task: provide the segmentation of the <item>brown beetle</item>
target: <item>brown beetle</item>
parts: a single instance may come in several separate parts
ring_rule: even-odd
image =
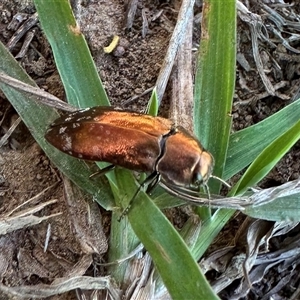
[[[199,192],[201,185],[205,186],[211,175],[214,163],[212,155],[204,149],[199,141],[182,127],[176,126],[168,119],[143,114],[109,107],[93,107],[65,115],[57,119],[48,130],[45,136],[48,142],[60,150],[70,155],[81,159],[99,161],[103,161],[135,171],[151,173],[151,185],[154,186],[160,179],[171,190],[184,194],[194,191]]]

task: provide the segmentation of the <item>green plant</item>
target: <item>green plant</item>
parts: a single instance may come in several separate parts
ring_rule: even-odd
[[[235,210],[223,209],[215,211],[212,217],[208,208],[199,207],[196,211],[202,218],[203,222],[200,230],[191,238],[191,230],[200,229],[198,225],[185,224],[180,236],[146,193],[140,192],[127,217],[117,222],[120,210],[116,211],[116,207],[125,208],[138,186],[130,171],[119,169],[105,177],[101,177],[97,182],[89,180],[90,171],[85,164],[58,151],[45,142],[44,136],[47,126],[59,115],[54,110],[32,101],[27,95],[2,84],[2,89],[45,152],[61,171],[80,187],[94,196],[102,207],[113,212],[111,224],[110,249],[109,258],[113,261],[127,255],[141,241],[149,252],[165,285],[174,299],[192,298],[213,299],[214,295],[196,263],[228,220],[233,214]],[[219,2],[207,1],[205,6],[202,33],[202,37],[195,86],[195,132],[205,146],[213,153],[216,160],[215,174],[226,179],[240,171],[253,161],[252,165],[241,180],[233,189],[232,195],[238,195],[261,180],[278,160],[299,138],[299,122],[300,102],[297,101],[263,122],[239,132],[230,135],[231,118],[230,113],[234,88],[235,58],[235,33],[236,23],[235,1]],[[108,100],[84,39],[77,26],[67,1],[46,1],[36,0],[35,2],[43,29],[51,45],[57,66],[61,76],[69,103],[75,106],[84,107],[109,104]],[[0,63],[0,70],[34,86],[33,81],[28,77],[1,44],[0,53],[3,59]],[[153,201],[161,207],[172,206],[178,201],[158,188],[152,196]],[[121,266],[111,268],[110,273],[118,282],[122,282],[126,268],[126,263]],[[219,183],[211,180],[210,189],[216,195],[219,191]],[[261,218],[277,220],[268,214],[269,209],[264,208],[265,214],[257,213]],[[286,214],[278,214],[277,218],[287,218],[291,216],[291,211],[286,209]],[[286,146],[282,151],[274,151],[284,142]],[[158,288],[162,283],[156,273],[157,284]],[[299,209],[299,205],[295,200],[291,199],[293,205]],[[247,155],[240,157],[240,151],[246,151]],[[249,214],[255,217],[255,211],[250,209]],[[267,136],[262,135],[263,132],[268,132]],[[258,174],[253,181],[253,174]],[[105,166],[99,162],[100,167]],[[61,161],[66,161],[62,166]]]

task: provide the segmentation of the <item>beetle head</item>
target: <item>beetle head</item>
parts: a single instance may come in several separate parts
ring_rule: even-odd
[[[199,190],[200,186],[202,185],[206,185],[212,173],[214,165],[214,160],[212,155],[208,152],[204,150],[201,154],[199,158],[199,160],[195,166],[192,174],[192,178],[190,183],[190,187],[193,189]]]

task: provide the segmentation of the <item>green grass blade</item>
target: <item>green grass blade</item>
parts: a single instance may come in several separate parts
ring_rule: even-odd
[[[68,0],[55,0],[51,1],[35,0],[34,2],[37,10],[40,22],[53,51],[54,56],[67,96],[68,102],[73,105],[79,107],[90,107],[98,105],[109,105],[109,101],[106,94],[94,63],[89,51],[87,44],[75,20]]]
[[[268,174],[271,170],[278,162],[290,149],[300,138],[300,120],[298,122],[264,149],[262,152],[253,162],[239,181],[231,191],[231,195],[242,194],[250,187],[254,186]]]
[[[194,256],[198,258],[202,256],[210,245],[212,244],[212,242],[217,236],[222,229],[227,223],[233,215],[234,214],[234,210],[224,209],[220,209],[215,212],[211,218],[212,219],[207,219],[201,226],[201,231],[200,236],[197,242],[193,248],[193,252]]]
[[[214,174],[221,178],[226,159],[230,131],[231,123],[231,119],[230,115],[235,84],[236,40],[236,1],[233,0],[229,1],[205,1],[203,9],[202,32],[195,83],[195,106],[194,113],[195,131],[201,142],[213,155],[215,159],[215,163]],[[234,213],[234,211],[225,209],[214,214],[213,218],[208,218],[207,208],[197,208],[198,214],[204,217],[206,227],[201,232],[197,242],[194,247],[195,256],[199,258],[202,255],[218,233]],[[220,185],[216,180],[210,180],[210,189],[212,193],[218,194]]]
[[[157,116],[159,107],[159,103],[157,94],[157,90],[156,87],[154,87],[146,110],[147,114],[149,114],[153,116]]]
[[[300,99],[283,108],[283,109],[259,123],[237,132],[231,135],[229,145],[227,160],[223,178],[226,180],[246,167],[273,141],[285,132],[299,120],[300,112]]]
[[[131,226],[129,222],[128,223],[128,218],[124,217],[120,222],[119,219],[120,214],[112,213],[111,226],[109,242],[109,261],[113,262],[119,259],[127,256],[140,242],[139,240],[133,231]],[[110,266],[108,272],[116,281],[121,284],[124,282],[124,277],[128,266],[131,262],[129,259],[121,264]]]
[[[173,299],[218,299],[214,294],[206,280],[202,274],[198,265],[191,255],[186,245],[178,233],[165,217],[161,211],[157,208],[146,194],[140,192],[134,202],[128,214],[129,219],[133,229],[150,254],[165,284]],[[123,170],[122,173],[118,172],[117,178],[121,191],[122,189],[127,198],[123,200],[125,204],[133,197],[132,191],[139,187],[134,183],[124,181],[130,175],[129,171]]]
[[[198,62],[195,85],[195,102],[194,117],[196,134],[200,139],[203,144],[213,155],[215,159],[215,163],[214,174],[221,177],[225,163],[229,136],[231,125],[231,119],[230,115],[234,90],[235,81],[236,31],[236,1],[232,0],[230,1],[205,1],[203,9],[202,34],[198,58]],[[212,192],[217,194],[220,183],[214,181],[210,185]]]

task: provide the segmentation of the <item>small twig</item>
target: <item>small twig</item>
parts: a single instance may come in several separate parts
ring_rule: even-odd
[[[275,95],[275,90],[272,84],[269,79],[266,75],[264,71],[263,64],[260,55],[258,47],[258,38],[260,30],[259,29],[262,25],[262,23],[259,16],[250,12],[239,0],[237,4],[239,15],[241,19],[249,25],[251,34],[252,48],[254,58],[257,68],[257,69],[265,87],[269,94],[273,96]]]
[[[9,129],[2,137],[0,140],[0,148],[6,143],[9,138],[16,128],[20,123],[21,122],[21,118],[19,117],[13,124]]]
[[[44,252],[46,252],[48,247],[51,234],[51,223],[49,223],[47,229],[47,230],[44,246]]]
[[[36,195],[29,199],[23,203],[22,203],[16,207],[6,215],[7,217],[11,215],[16,211],[21,208],[25,205],[26,205],[31,202],[36,201],[42,196],[49,190],[54,187],[57,183],[55,183],[50,186],[49,186]]]
[[[258,37],[256,29],[256,25],[257,25],[254,20],[254,23],[249,23],[250,27],[252,46],[253,54],[254,58],[257,68],[259,74],[263,82],[266,89],[270,95],[275,96],[275,90],[272,84],[267,76],[266,76],[261,58],[258,47]]]
[[[18,218],[25,217],[30,214],[34,214],[34,213],[38,212],[47,206],[49,206],[56,203],[59,200],[55,199],[53,199],[46,202],[42,202],[42,203],[34,207],[26,209],[17,213],[11,217],[9,219],[6,215],[5,220],[7,220],[12,219],[18,217]],[[53,214],[55,215],[59,215],[63,213],[61,212],[57,213],[59,214]],[[8,214],[11,215],[11,214],[12,213]],[[15,209],[14,210],[15,212]]]
[[[149,26],[147,18],[145,11],[145,9],[142,9],[142,18],[143,22],[142,31],[142,36],[144,39],[147,34],[149,29]]]
[[[269,94],[267,91],[260,93],[256,93],[258,92],[254,91],[255,95],[250,98],[245,100],[240,100],[236,102],[240,105],[250,105],[252,102],[260,100],[265,98],[269,96]],[[279,92],[275,91],[277,90],[286,86],[289,83],[286,81],[280,81],[280,82],[275,84],[274,86],[275,92],[275,95],[279,98],[283,100],[287,100],[291,98],[290,97],[279,93]]]
[[[23,25],[21,25],[6,45],[9,50],[11,50],[29,29],[33,27],[38,21],[38,17],[37,13],[34,13],[31,17],[26,20]]]
[[[7,25],[7,29],[11,31],[16,31],[25,20],[27,20],[29,15],[25,13],[18,13],[16,14],[15,14],[9,24]]]
[[[119,259],[112,262],[106,263],[97,263],[97,265],[108,267],[107,266],[115,265],[119,265],[124,262],[130,259],[135,256],[144,249],[144,248],[143,244],[140,244],[127,255],[124,257]]]
[[[21,49],[17,55],[15,57],[16,59],[24,57],[34,36],[36,31],[35,29],[37,28],[35,28],[33,29],[27,33]]]
[[[125,26],[127,29],[131,29],[135,15],[137,7],[138,1],[139,0],[130,0],[128,4],[127,3],[126,17],[125,22]]]
[[[154,86],[151,87],[147,89],[142,93],[138,95],[136,95],[128,99],[123,102],[123,105],[126,105],[134,101],[147,94],[151,92],[154,88]]]

